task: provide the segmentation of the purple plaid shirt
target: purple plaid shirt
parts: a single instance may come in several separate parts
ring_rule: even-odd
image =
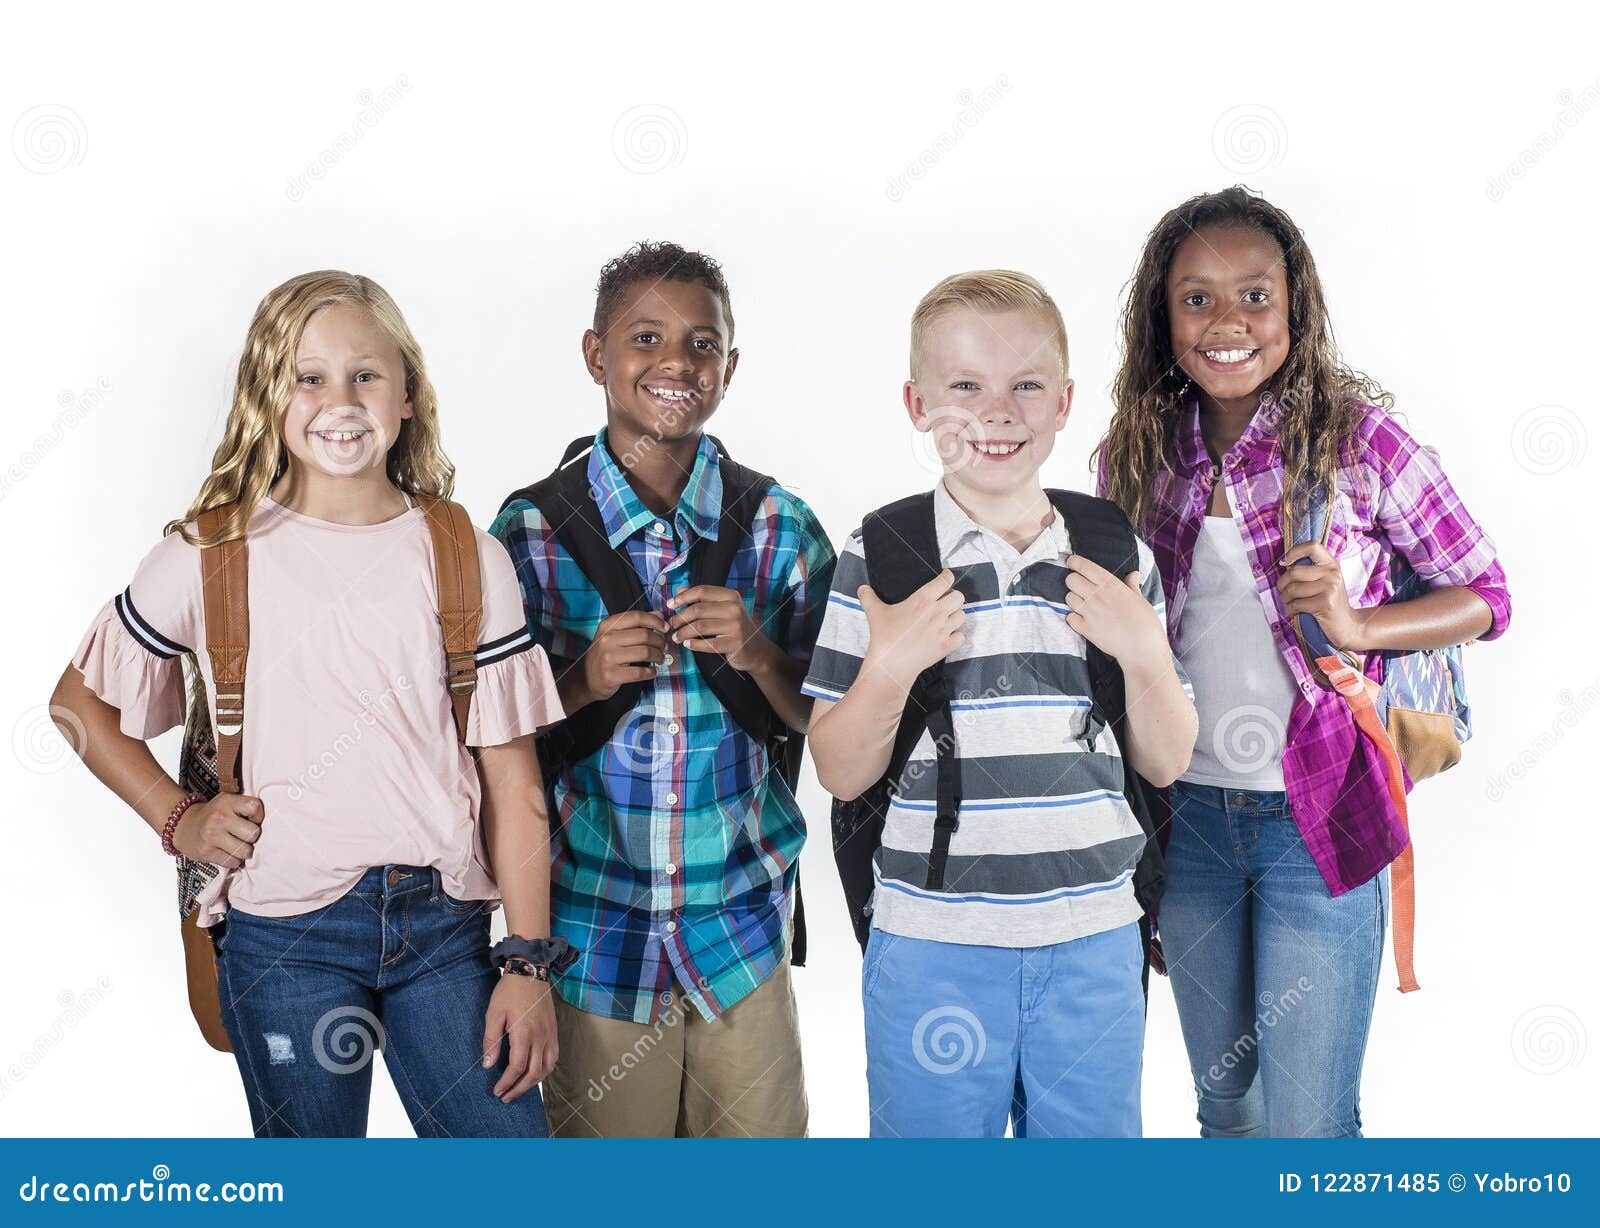
[[[1281,408],[1268,398],[1222,463],[1221,472],[1235,521],[1248,548],[1261,607],[1300,690],[1290,717],[1282,766],[1292,814],[1333,896],[1365,883],[1389,864],[1408,842],[1407,830],[1386,791],[1384,763],[1358,730],[1343,697],[1316,684],[1302,656],[1276,586],[1281,572],[1277,562],[1286,549],[1278,521],[1285,474],[1276,429]],[[1510,620],[1510,598],[1493,543],[1468,513],[1431,451],[1420,445],[1382,409],[1368,406],[1358,432],[1359,462],[1339,470],[1326,548],[1338,559],[1353,607],[1382,605],[1391,595],[1390,563],[1395,550],[1431,585],[1468,587],[1488,602],[1494,622],[1482,639],[1499,637]],[[1201,435],[1197,402],[1191,401],[1179,430],[1173,467],[1156,475],[1146,535],[1165,583],[1169,637],[1175,644],[1185,605],[1196,543],[1216,478]],[[1367,675],[1381,682],[1382,657],[1374,652],[1366,660]],[[1099,468],[1102,494],[1106,478],[1103,463]]]

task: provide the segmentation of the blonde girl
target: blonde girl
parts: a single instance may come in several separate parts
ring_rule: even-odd
[[[91,771],[147,823],[166,849],[220,868],[199,896],[198,925],[221,926],[217,960],[221,1007],[258,1137],[364,1134],[374,1047],[379,1047],[418,1135],[545,1135],[538,1083],[557,1055],[547,967],[565,956],[549,939],[547,826],[531,737],[561,714],[545,655],[528,637],[514,568],[500,543],[475,530],[484,608],[465,738],[459,738],[445,676],[431,536],[419,500],[449,497],[455,472],[440,447],[437,405],[418,344],[392,298],[370,278],[327,270],[294,277],[261,300],[248,331],[225,435],[197,497],[137,567],[130,584],[98,612],[52,697]],[[183,658],[193,653],[214,728],[219,704],[207,646],[201,548],[242,537],[247,546],[249,650],[238,794],[188,795],[155,760],[145,742],[184,720]],[[518,958],[490,960],[489,914],[499,902]],[[200,536],[197,517],[230,508],[211,535]]]

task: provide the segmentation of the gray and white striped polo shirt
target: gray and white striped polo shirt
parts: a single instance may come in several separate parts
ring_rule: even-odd
[[[968,516],[940,483],[933,498],[939,555],[965,598],[965,643],[945,660],[963,797],[942,891],[925,889],[936,804],[936,761],[932,736],[924,730],[892,799],[875,865],[874,925],[889,932],[937,941],[1015,947],[1052,944],[1115,928],[1140,917],[1131,878],[1144,846],[1144,835],[1122,794],[1123,766],[1110,729],[1087,741],[1090,695],[1085,640],[1066,623],[1066,559],[1072,551],[1061,515],[1022,553]],[[859,530],[840,554],[827,611],[803,692],[837,702],[854,682],[870,642],[867,619],[855,593],[868,578]],[[1164,622],[1164,593],[1151,553],[1141,540],[1138,557],[1145,595]]]

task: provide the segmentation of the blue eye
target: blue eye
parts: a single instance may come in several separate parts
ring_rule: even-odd
[[[1018,383],[1015,388],[1029,391],[1042,390],[1043,385],[1036,381],[1030,380],[1025,380]]]
[[[304,383],[313,383],[320,382],[320,377],[315,375],[308,374],[299,377],[299,382]]]
[[[971,381],[956,381],[950,386],[954,390],[966,391],[976,389],[977,385]]]
[[[362,372],[357,375],[356,379],[358,383],[372,380],[377,378],[376,374],[371,372]]]

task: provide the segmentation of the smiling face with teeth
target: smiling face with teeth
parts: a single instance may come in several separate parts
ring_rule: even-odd
[[[413,408],[407,393],[407,371],[399,347],[366,309],[342,304],[319,309],[308,319],[295,355],[295,389],[281,426],[285,446],[304,477],[365,478],[387,483],[385,460],[392,445],[398,440],[402,422],[412,416]]]
[[[949,492],[971,510],[1017,500],[1040,490],[1038,475],[1068,417],[1073,393],[1054,323],[1037,310],[986,312],[963,306],[951,309],[927,325],[913,378],[904,385],[905,406],[915,429],[931,436]]]
[[[1288,285],[1283,252],[1272,237],[1254,229],[1206,228],[1193,233],[1176,248],[1167,277],[1167,313],[1174,354],[1179,368],[1201,390],[1202,400],[1233,413],[1253,415],[1261,393],[1288,357],[1290,342]]]
[[[591,328],[584,335],[584,357],[592,379],[606,389],[608,436],[614,454],[621,455],[644,439],[698,444],[700,432],[717,408],[737,365],[738,351],[731,347],[732,329],[716,293],[700,282],[640,281],[629,287],[601,335]]]

